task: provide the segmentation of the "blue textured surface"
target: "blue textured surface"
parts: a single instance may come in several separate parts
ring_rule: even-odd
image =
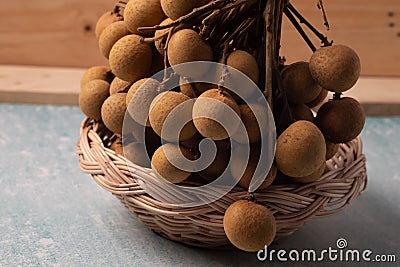
[[[79,136],[79,125],[84,117],[77,107],[32,106],[0,104],[0,111],[0,266],[248,266],[257,264],[261,266],[276,266],[279,262],[258,262],[255,253],[246,253],[238,251],[214,251],[189,247],[172,242],[158,236],[146,228],[120,204],[118,200],[98,186],[90,177],[79,170],[74,149]],[[400,118],[368,118],[363,133],[364,149],[368,162],[369,186],[368,191],[344,211],[328,218],[314,220],[293,235],[274,244],[271,249],[311,248],[320,249],[335,245],[336,240],[341,237],[346,238],[351,248],[363,249],[368,248],[377,253],[389,253],[396,254],[399,262],[400,229],[398,225],[400,218]],[[290,264],[294,266],[304,266],[305,263]],[[344,266],[343,261],[335,266]]]

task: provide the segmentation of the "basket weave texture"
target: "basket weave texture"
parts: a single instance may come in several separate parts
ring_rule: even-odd
[[[108,136],[102,123],[86,119],[82,122],[79,142],[76,151],[79,156],[79,165],[82,170],[91,175],[96,183],[113,194],[141,221],[152,230],[169,239],[193,246],[215,248],[231,247],[223,228],[223,218],[225,210],[234,202],[249,195],[246,189],[237,187],[215,202],[199,207],[184,208],[158,201],[148,194],[149,190],[159,190],[160,184],[151,169],[141,167],[132,163],[105,146]],[[277,231],[276,238],[290,235],[312,218],[328,216],[341,210],[348,206],[350,202],[366,190],[367,182],[365,157],[362,153],[362,145],[360,137],[341,145],[338,152],[333,158],[327,161],[327,169],[323,176],[315,182],[307,184],[290,183],[286,184],[273,185],[266,189],[255,191],[254,196],[258,202],[267,207],[273,212],[277,223]],[[168,199],[178,197],[172,192],[164,192],[164,197]]]

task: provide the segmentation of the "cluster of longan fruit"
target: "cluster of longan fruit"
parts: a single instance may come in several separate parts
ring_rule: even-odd
[[[199,67],[195,70],[178,67],[181,63],[201,61],[221,62],[244,73],[257,85],[260,78],[260,70],[254,55],[242,49],[231,48],[222,60],[195,27],[183,26],[168,34],[169,29],[139,31],[138,28],[169,24],[190,12],[195,8],[207,4],[211,0],[129,0],[122,16],[114,12],[107,12],[99,18],[96,29],[100,52],[108,60],[109,66],[98,66],[88,69],[82,77],[79,104],[84,114],[91,119],[103,122],[106,128],[119,137],[110,147],[134,163],[143,167],[151,167],[159,178],[177,184],[193,179],[198,182],[207,183],[216,179],[226,170],[229,160],[233,161],[229,171],[240,187],[248,189],[260,157],[261,126],[252,111],[262,111],[266,109],[257,103],[247,103],[239,96],[220,85],[199,82],[191,83],[191,77],[207,75],[208,69]],[[273,183],[278,174],[289,177],[294,181],[303,183],[317,180],[325,170],[325,162],[336,153],[339,143],[348,142],[357,136],[363,128],[365,116],[360,105],[356,100],[347,97],[341,98],[340,94],[352,87],[357,80],[360,72],[360,62],[355,52],[346,46],[335,45],[318,49],[312,56],[309,62],[299,62],[283,67],[281,74],[291,113],[295,121],[277,139],[275,161],[259,189],[265,189]],[[250,200],[240,200],[231,205],[226,211],[223,223],[228,239],[238,248],[248,251],[256,251],[271,243],[275,237],[276,223],[273,214],[265,207]],[[190,161],[200,157],[199,144],[203,138],[213,139],[216,145],[216,156],[208,167],[200,171],[181,170],[170,162],[182,155]],[[245,144],[248,140],[230,135],[240,123],[244,125],[250,145],[250,156],[244,172],[237,168],[240,157],[234,157],[242,154],[240,145],[231,155],[231,142]],[[167,66],[171,66],[180,79],[180,86],[169,91],[163,91],[163,83],[151,77]],[[226,116],[226,108],[230,108],[239,120],[232,119],[228,130],[213,118]],[[328,91],[335,92],[335,97],[322,105],[315,118],[311,109],[319,105],[326,98]],[[164,127],[167,119],[183,125],[177,137],[171,127]],[[145,38],[153,38],[154,43],[144,42]],[[181,105],[193,98],[192,105]],[[124,145],[120,140],[126,134]],[[236,83],[232,80],[226,83]]]

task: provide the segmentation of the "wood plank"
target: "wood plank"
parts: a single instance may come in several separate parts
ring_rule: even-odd
[[[23,66],[18,66],[0,65],[0,102],[13,103],[55,104],[72,105],[78,105],[79,84],[80,78],[86,69],[70,68],[58,68]],[[344,96],[351,96],[359,100],[363,105],[367,115],[375,116],[378,115],[400,115],[400,78],[366,77],[361,77],[354,87],[349,91],[344,93]]]
[[[324,5],[331,28],[328,32],[324,29],[321,12],[316,7],[317,0],[292,0],[291,3],[319,30],[325,35],[334,40],[334,43],[346,44],[356,50],[360,57],[362,65],[362,75],[396,76],[400,76],[400,6],[398,0],[354,0],[350,1],[344,0],[324,1]],[[284,55],[289,63],[297,61],[308,61],[311,55],[311,51],[294,28],[290,23],[286,17],[283,22],[282,46],[281,55]],[[315,45],[319,45],[318,39],[313,39]]]
[[[36,1],[16,0],[11,1],[0,1],[0,64],[38,65],[45,66],[53,66],[86,67],[103,64],[106,62],[100,54],[97,48],[97,42],[94,36],[95,25],[98,17],[105,12],[113,7],[114,3],[112,0],[106,1],[88,0],[84,1],[76,0],[40,0]]]

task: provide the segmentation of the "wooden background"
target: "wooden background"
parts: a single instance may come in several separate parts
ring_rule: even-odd
[[[2,0],[0,4],[0,64],[12,64],[75,67],[86,67],[106,63],[97,50],[97,45],[93,32],[97,18],[104,12],[112,8],[114,1],[106,0],[101,1],[97,0],[39,0],[35,1],[21,0],[6,1]],[[324,3],[331,28],[328,33],[324,31],[321,14],[316,7],[317,0],[292,0],[293,5],[299,9],[305,17],[337,43],[347,44],[357,50],[362,61],[362,74],[378,76],[400,76],[400,0],[325,0]],[[308,60],[311,54],[308,48],[291,25],[285,19],[281,54],[285,56],[289,62],[300,60]]]

